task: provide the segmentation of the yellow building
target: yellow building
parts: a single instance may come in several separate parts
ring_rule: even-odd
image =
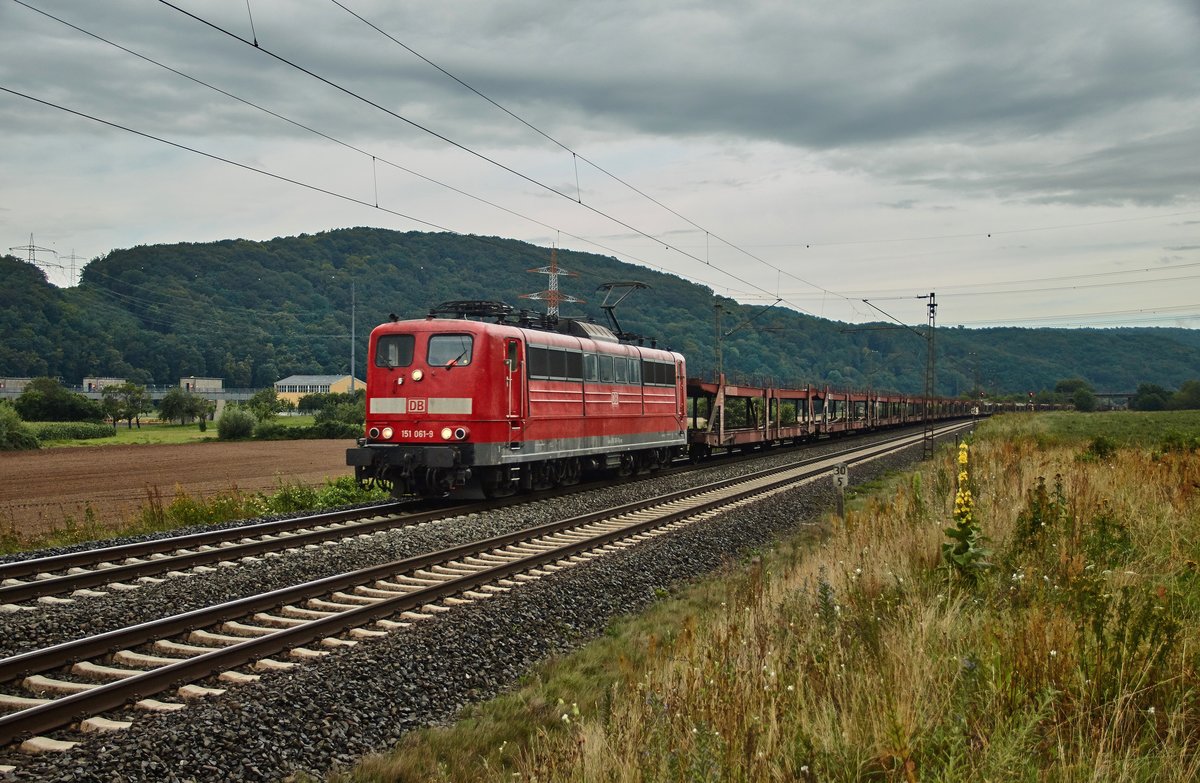
[[[298,404],[299,400],[306,395],[320,393],[346,393],[351,391],[352,384],[354,389],[365,389],[365,384],[362,380],[353,378],[349,375],[292,375],[274,383],[274,388],[279,398],[289,400],[294,403]]]

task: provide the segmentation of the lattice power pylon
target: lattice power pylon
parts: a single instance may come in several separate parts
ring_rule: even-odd
[[[40,269],[43,265],[38,262],[36,256],[38,252],[57,254],[53,249],[36,246],[33,241],[33,234],[31,233],[28,245],[22,246],[14,246],[9,248],[10,251],[22,251],[26,253],[26,260],[32,265],[36,265]]]
[[[577,273],[559,268],[557,262],[557,248],[552,248],[550,265],[526,270],[531,273],[546,274],[549,278],[549,285],[547,290],[530,294],[522,294],[521,298],[539,301],[545,301],[547,305],[546,312],[547,316],[557,317],[559,313],[559,303],[584,303],[585,300],[561,293],[559,286],[559,280],[560,276],[578,277]]]

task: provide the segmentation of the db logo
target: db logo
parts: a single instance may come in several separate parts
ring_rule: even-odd
[[[408,413],[426,413],[427,400],[423,399],[408,399]]]
[[[615,408],[619,406],[619,393],[614,390],[611,394],[611,405]]]

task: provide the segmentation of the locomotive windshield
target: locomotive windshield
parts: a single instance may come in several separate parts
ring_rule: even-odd
[[[412,364],[415,340],[412,334],[400,334],[398,335],[384,335],[378,338],[376,346],[375,362],[376,366],[388,368],[406,367]]]
[[[469,365],[472,357],[473,338],[467,334],[441,334],[431,336],[429,342],[427,360],[429,367],[459,367]]]

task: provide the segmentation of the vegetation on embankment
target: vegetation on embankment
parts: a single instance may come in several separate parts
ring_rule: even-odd
[[[274,493],[243,492],[235,488],[207,497],[194,497],[178,486],[174,497],[167,501],[155,487],[147,491],[147,499],[136,516],[117,522],[102,522],[88,509],[81,521],[69,516],[63,525],[44,533],[22,534],[12,527],[0,532],[0,554],[71,545],[121,536],[134,536],[275,514],[325,509],[361,503],[382,502],[390,498],[386,491],[361,489],[352,477],[345,476],[316,487],[295,483],[281,482]]]
[[[458,725],[413,733],[391,754],[371,758],[335,780],[948,780],[1193,780],[1200,771],[1200,573],[1200,453],[1187,445],[1197,430],[1182,414],[1110,418],[1076,415],[998,417],[982,426],[960,466],[951,451],[850,506],[844,522],[826,518],[827,536],[799,535],[715,581],[689,587],[644,615],[617,622],[607,637],[534,673],[518,690],[468,710]],[[949,569],[943,557],[947,529],[966,518],[984,534],[972,569]]]

